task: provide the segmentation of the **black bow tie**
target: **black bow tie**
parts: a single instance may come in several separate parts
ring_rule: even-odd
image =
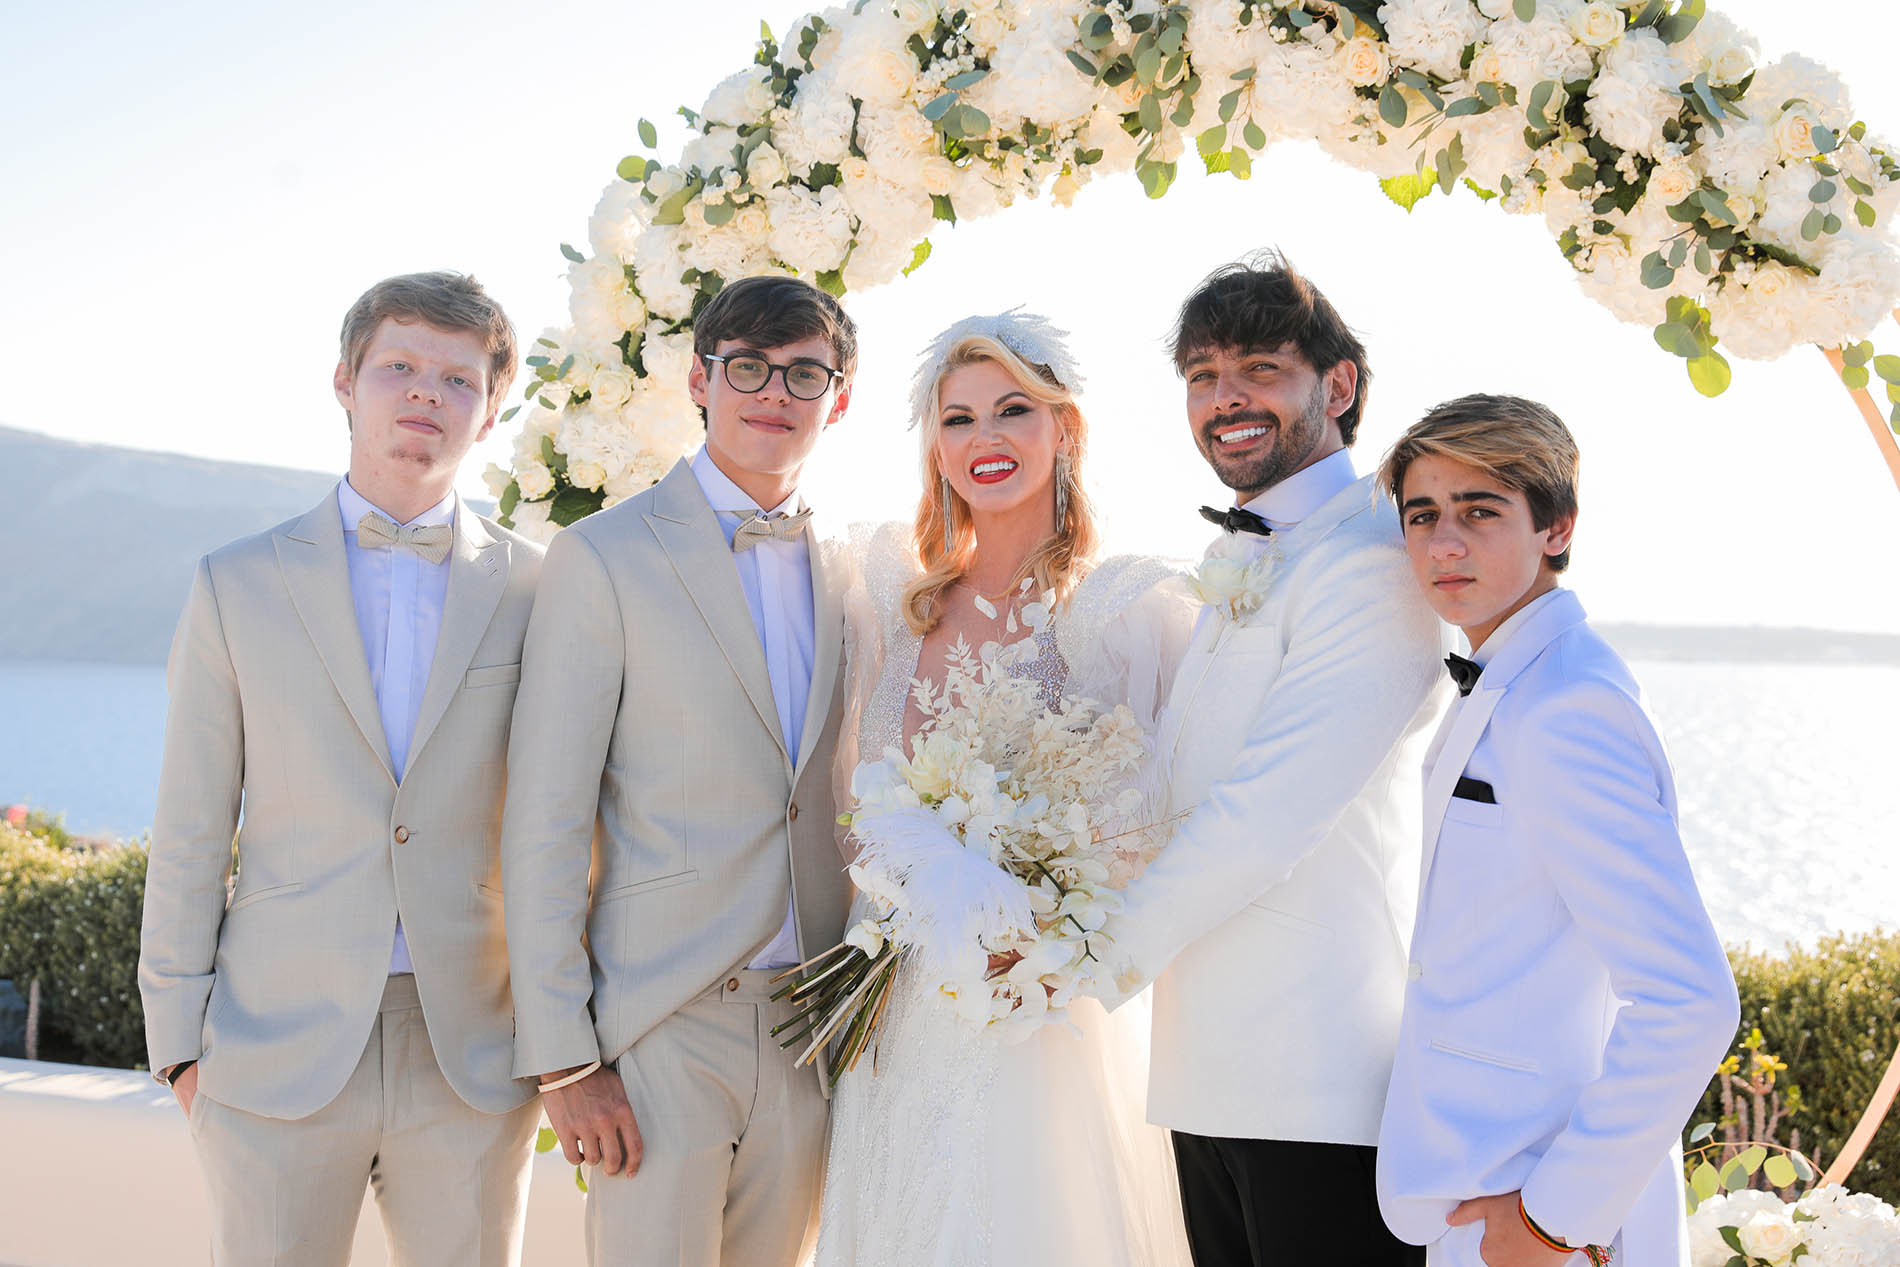
[[[1244,532],[1262,536],[1270,536],[1273,530],[1262,517],[1242,507],[1231,507],[1224,510],[1202,505],[1199,509],[1200,515],[1209,522],[1219,525],[1226,533]]]
[[[1478,681],[1483,667],[1476,662],[1454,653],[1447,655],[1445,661],[1446,667],[1462,698],[1468,696]]]

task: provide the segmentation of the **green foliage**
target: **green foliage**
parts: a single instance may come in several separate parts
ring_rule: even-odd
[[[22,991],[37,977],[42,989],[41,1058],[123,1067],[141,1067],[144,1056],[143,1016],[136,980],[147,853],[139,844],[95,849],[70,842],[63,831],[43,835],[0,824],[0,977],[13,979]]]
[[[1781,1080],[1791,1106],[1786,1117],[1789,1126],[1800,1131],[1801,1149],[1824,1168],[1837,1155],[1869,1102],[1900,1041],[1900,933],[1824,937],[1813,950],[1796,949],[1784,956],[1732,950],[1730,955],[1742,1001],[1741,1032],[1745,1036],[1758,1027],[1768,1045],[1788,1067]],[[1890,1118],[1848,1180],[1848,1187],[1900,1202],[1900,1130]],[[1719,1080],[1713,1084],[1691,1121],[1718,1121],[1722,1115]]]

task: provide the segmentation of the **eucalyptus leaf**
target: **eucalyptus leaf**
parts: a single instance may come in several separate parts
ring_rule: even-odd
[[[1791,1187],[1799,1180],[1794,1166],[1786,1156],[1778,1154],[1764,1161],[1762,1173],[1769,1183],[1778,1189]]]
[[[643,179],[646,166],[648,159],[635,155],[631,155],[622,159],[616,167],[616,174],[619,178],[631,182]]]
[[[1263,130],[1250,118],[1243,128],[1242,135],[1244,142],[1249,148],[1257,151],[1265,149],[1267,145],[1267,138]]]
[[[1527,109],[1527,117],[1534,128],[1540,132],[1548,130],[1551,124],[1546,112],[1552,98],[1560,85],[1554,80],[1545,80],[1539,82],[1532,90]]]
[[[1734,1159],[1739,1162],[1748,1174],[1755,1175],[1769,1155],[1766,1148],[1758,1144],[1747,1148]]]
[[[1800,233],[1803,240],[1812,242],[1818,239],[1825,225],[1826,219],[1826,214],[1818,208],[1809,212],[1802,222]]]
[[[586,257],[568,243],[563,242],[559,245],[562,255],[569,260],[576,263],[585,262]]]
[[[1839,147],[1839,138],[1836,132],[1824,126],[1816,124],[1811,128],[1811,137],[1818,154],[1824,155],[1832,152]]]
[[[1874,207],[1868,202],[1864,200],[1857,200],[1854,209],[1857,222],[1864,228],[1871,228],[1875,226],[1877,219],[1877,214]]]
[[[1710,351],[1688,361],[1687,366],[1691,382],[1702,395],[1709,397],[1719,396],[1728,388],[1732,379],[1732,371],[1728,361],[1717,352]]]
[[[1513,13],[1520,22],[1530,23],[1535,17],[1537,10],[1537,0],[1514,0],[1513,7]]]
[[[1068,60],[1083,74],[1093,79],[1098,75],[1098,68],[1074,49],[1068,49],[1067,54]]]
[[[1653,252],[1644,258],[1641,268],[1641,279],[1644,285],[1651,289],[1664,289],[1674,282],[1676,269],[1668,264],[1660,252]]]
[[[920,110],[924,117],[934,123],[943,118],[951,108],[958,103],[958,95],[953,92],[946,92],[933,99]]]
[[[1389,125],[1396,128],[1404,126],[1408,115],[1408,108],[1403,96],[1395,86],[1388,84],[1381,93],[1378,103],[1379,112],[1383,120]]]
[[[978,68],[955,75],[944,82],[944,86],[948,91],[959,92],[971,87],[986,77],[990,72],[986,69]]]
[[[1197,150],[1204,158],[1222,151],[1226,145],[1227,127],[1223,124],[1217,124],[1204,130],[1197,138]]]
[[[1138,115],[1140,126],[1147,133],[1152,135],[1161,133],[1163,120],[1159,99],[1153,92],[1143,95],[1139,104]]]
[[[1874,372],[1883,380],[1891,384],[1900,384],[1900,356],[1884,354],[1872,358],[1871,366]]]
[[[1700,341],[1691,330],[1678,323],[1671,321],[1657,326],[1653,333],[1655,341],[1662,349],[1682,358],[1691,359],[1702,354],[1703,349]]]
[[[641,143],[649,149],[656,148],[658,139],[657,130],[654,124],[645,118],[638,120],[637,129]]]
[[[1706,1200],[1716,1195],[1720,1188],[1718,1172],[1706,1162],[1701,1162],[1689,1176],[1689,1186],[1701,1200]]]
[[[1809,196],[1811,201],[1815,203],[1826,203],[1832,200],[1839,190],[1833,181],[1824,179],[1816,183],[1810,190]]]
[[[1865,366],[1874,354],[1873,343],[1864,340],[1856,344],[1845,345],[1840,350],[1845,364],[1851,366]]]
[[[1693,1145],[1699,1144],[1712,1137],[1717,1127],[1715,1122],[1711,1121],[1699,1124],[1690,1133],[1688,1137],[1688,1144]]]
[[[1236,147],[1228,153],[1230,171],[1236,178],[1245,180],[1250,178],[1252,157],[1247,150]]]
[[[719,203],[708,205],[704,208],[703,214],[706,222],[709,226],[716,227],[722,226],[730,222],[736,214],[737,208],[729,199]]]

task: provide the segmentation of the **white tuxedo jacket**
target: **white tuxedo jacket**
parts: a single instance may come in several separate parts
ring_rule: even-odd
[[[551,545],[528,637],[509,758],[510,784],[501,851],[516,1009],[515,1071],[524,1077],[620,1056],[641,1036],[753,957],[779,934],[792,900],[802,958],[841,940],[850,888],[835,846],[831,766],[841,720],[842,600],[817,538],[810,541],[815,620],[813,672],[801,740],[789,747],[782,734],[765,655],[726,538],[688,462],[682,460],[658,485],[565,529]]]
[[[1157,740],[1170,766],[1170,813],[1189,812],[1157,859],[1129,890],[1125,911],[1110,924],[1122,990],[1156,981],[1148,1115],[1158,1125],[1210,1136],[1372,1144],[1376,1137],[1402,999],[1418,860],[1418,765],[1431,724],[1447,696],[1439,625],[1412,580],[1394,510],[1365,477],[1297,525],[1274,535],[1268,548],[1277,554],[1263,605],[1240,626],[1208,611],[1176,675]]]
[[[1495,651],[1472,692],[1448,714],[1426,777],[1423,888],[1399,1047],[1380,1139],[1378,1181],[1382,1210],[1394,1233],[1411,1243],[1430,1244],[1446,1232],[1445,1216],[1462,1199],[1517,1190],[1541,1227],[1573,1244],[1609,1245],[1622,1233],[1621,1266],[1654,1267],[1687,1262],[1676,1138],[1737,1030],[1738,1003],[1729,965],[1698,894],[1678,833],[1675,789],[1661,741],[1625,664],[1588,625],[1577,597],[1560,589]]]
[[[395,779],[357,621],[335,492],[301,518],[223,547],[202,559],[172,648],[164,755],[145,894],[139,977],[152,1070],[198,1057],[201,1090],[220,1103],[266,1117],[301,1118],[331,1102],[357,1067],[385,987],[400,913],[436,1061],[455,1092],[476,1109],[500,1114],[533,1097],[532,1088],[511,1078],[512,1023],[498,856],[510,718],[542,549],[458,505],[442,622],[402,781]],[[227,904],[235,831],[240,867]]]

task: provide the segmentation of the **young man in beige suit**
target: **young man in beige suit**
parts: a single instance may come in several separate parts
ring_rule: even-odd
[[[202,559],[169,659],[170,705],[145,900],[140,976],[151,1069],[171,1086],[187,1118],[209,1188],[214,1263],[345,1264],[366,1183],[374,1188],[396,1264],[505,1265],[519,1262],[536,1105],[532,1086],[511,1077],[512,1022],[497,853],[509,722],[542,551],[461,504],[452,487],[462,457],[491,427],[515,368],[515,335],[505,315],[470,277],[434,272],[386,279],[364,293],[346,316],[333,387],[351,423],[349,475],[309,513]]]
[[[541,1080],[548,1115],[570,1161],[590,1164],[586,1230],[590,1261],[600,1267],[793,1267],[810,1246],[822,1170],[826,1108],[817,1071],[796,1065],[769,1032],[790,1010],[770,1000],[775,975],[841,938],[849,890],[834,844],[830,770],[840,715],[842,610],[796,485],[820,434],[846,412],[857,351],[853,325],[829,295],[791,277],[735,281],[709,303],[697,322],[689,389],[706,414],[706,446],[652,488],[565,530],[554,540],[527,642],[509,757],[511,784],[502,847],[517,1024],[515,1073]]]

